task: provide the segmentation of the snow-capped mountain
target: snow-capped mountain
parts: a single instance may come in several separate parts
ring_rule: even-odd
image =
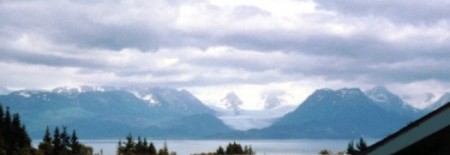
[[[242,109],[241,107],[243,104],[242,100],[233,92],[230,92],[223,98],[219,100],[218,106],[227,110],[231,110],[235,115],[239,115]]]
[[[104,87],[86,87],[84,86],[75,88],[67,87],[56,88],[51,91],[34,91],[24,90],[11,92],[7,95],[0,95],[0,102],[4,107],[8,106],[15,112],[19,112],[31,136],[38,139],[42,134],[46,126],[59,126],[64,125],[72,128],[76,128],[79,133],[94,138],[109,138],[120,137],[129,132],[154,137],[159,137],[163,136],[172,137],[181,137],[185,136],[190,137],[203,136],[231,130],[212,114],[215,112],[207,107],[201,102],[186,90],[179,90],[170,88],[116,89],[107,89]],[[180,135],[181,131],[179,124],[172,124],[179,121],[194,123],[181,126],[197,131],[185,130],[182,131],[190,134],[188,135]],[[142,99],[131,93],[131,91],[138,93],[142,95]],[[199,129],[206,126],[215,126],[214,130],[209,128]],[[159,103],[155,106],[149,105],[149,101]],[[208,120],[211,122],[201,122],[201,120]]]
[[[97,86],[96,87],[90,86],[66,86],[62,87],[59,87],[52,89],[52,92],[62,94],[69,94],[80,93],[92,91],[105,91],[105,89],[101,87]]]
[[[131,87],[127,88],[124,88],[124,90],[131,93],[137,97],[141,99],[151,106],[157,106],[155,107],[161,106],[176,110],[181,112],[194,113],[206,113],[213,114],[214,112],[213,110],[206,106],[198,99],[186,90],[179,90],[171,88],[153,87],[143,87],[139,88],[135,87]]]
[[[223,98],[219,100],[219,102],[213,105],[210,105],[211,108],[217,111],[217,117],[222,120],[225,124],[234,129],[240,130],[261,129],[269,126],[276,120],[295,109],[296,106],[288,104],[282,97],[281,93],[266,93],[261,96],[260,106],[264,108],[258,109],[247,109],[243,107],[245,103],[241,100],[237,94],[233,92],[230,92]]]
[[[271,109],[282,105],[286,105],[287,103],[288,102],[279,95],[277,94],[268,94],[264,96],[264,109]]]
[[[440,97],[437,101],[431,104],[424,109],[424,111],[429,112],[430,112],[440,107],[449,102],[450,102],[450,93],[446,93]]]
[[[0,87],[0,95],[5,95],[11,92],[8,88]]]
[[[139,98],[146,102],[147,103],[151,106],[156,106],[160,105],[160,103],[156,98],[154,94],[156,90],[154,89],[156,88],[150,88],[144,87],[146,88],[127,88],[126,90],[131,93],[138,98]]]
[[[409,104],[403,101],[401,98],[394,94],[384,87],[380,86],[377,86],[373,88],[366,91],[365,92],[366,95],[371,99],[380,107],[387,111],[391,111],[396,113],[410,117],[415,117],[419,116],[420,111]]]
[[[327,89],[317,90],[296,108],[286,103],[285,95],[276,94],[262,95],[260,106],[265,107],[258,110],[245,110],[243,101],[233,91],[220,100],[220,107],[214,111],[207,107],[188,91],[169,88],[141,88],[93,87],[83,86],[81,87],[64,87],[56,88],[51,91],[33,91],[25,90],[12,92],[7,95],[0,95],[0,101],[4,106],[8,106],[16,112],[20,113],[32,136],[39,138],[46,126],[66,125],[75,128],[83,134],[98,138],[121,136],[125,133],[132,132],[155,137],[167,136],[178,137],[195,137],[230,132],[232,128],[246,131],[238,132],[239,138],[247,136],[254,138],[344,138],[365,136],[377,138],[383,137],[416,118],[412,113],[418,110],[411,107],[384,87],[377,87],[363,92],[358,88],[346,88],[337,90]],[[435,104],[436,108],[450,99],[450,93],[442,97],[440,102]]]
[[[285,115],[286,114],[292,111],[296,108],[294,105],[281,105],[276,107],[268,109],[256,110],[242,110],[239,115],[219,115],[218,118],[222,120],[225,124],[234,129],[244,131],[252,129],[260,129],[268,127],[274,122]]]
[[[101,86],[80,86],[70,87],[66,86],[64,87],[58,87],[52,90],[51,92],[68,96],[75,98],[81,93],[96,92],[100,92],[121,91],[128,92],[132,94],[136,97],[144,101],[150,106],[164,106],[181,112],[182,111],[193,113],[204,112],[213,114],[214,112],[206,106],[189,92],[185,90],[179,90],[171,88],[149,87],[123,87]]]
[[[397,113],[380,107],[374,100],[370,98],[358,88],[346,88],[338,90],[324,89],[317,90],[311,95],[298,107],[293,112],[289,113],[277,121],[270,127],[260,130],[252,134],[261,135],[266,138],[352,138],[361,136],[368,137],[383,137],[399,128],[403,126],[408,122],[413,120],[413,118],[401,115]],[[374,93],[379,101],[385,101],[390,97],[381,95],[386,93]]]

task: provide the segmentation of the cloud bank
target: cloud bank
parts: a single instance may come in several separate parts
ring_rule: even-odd
[[[385,85],[417,107],[426,106],[425,99],[430,93],[436,96],[450,90],[450,51],[450,4],[445,1],[374,1],[284,0],[274,3],[269,0],[251,0],[240,2],[221,0],[183,1],[178,0],[130,1],[74,1],[70,0],[56,1],[4,1],[0,2],[0,63],[2,70],[0,86],[10,88],[50,88],[66,85],[166,86],[189,89],[206,102],[212,102],[223,97],[229,91],[239,92],[248,103],[259,104],[262,93],[274,90],[281,90],[295,97],[288,102],[297,104],[314,90],[324,87],[360,87],[367,88],[377,85]]]

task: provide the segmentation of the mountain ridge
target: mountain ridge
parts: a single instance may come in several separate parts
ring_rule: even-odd
[[[375,88],[369,89],[365,91],[365,94],[374,101],[377,105],[385,110],[393,112],[410,117],[414,117],[418,115],[423,115],[423,113],[416,108],[405,102],[399,97],[390,91],[386,88],[382,86],[376,86]]]
[[[340,138],[357,138],[361,136],[379,138],[391,133],[407,123],[419,117],[421,110],[416,109],[405,102],[384,87],[376,87],[363,91],[359,88],[344,88],[336,90],[325,88],[316,90],[298,106],[285,110],[280,105],[261,111],[242,111],[237,115],[229,116],[208,107],[188,91],[164,87],[143,87],[139,88],[133,87],[124,88],[112,87],[93,87],[84,86],[75,88],[66,87],[56,88],[50,91],[23,90],[11,92],[7,95],[0,95],[0,103],[23,113],[25,123],[29,125],[28,129],[33,137],[40,137],[47,126],[55,126],[66,125],[70,127],[81,128],[80,134],[95,138],[119,137],[129,132],[138,133],[145,136],[168,138],[198,138],[205,137],[246,138]],[[253,123],[261,127],[245,127],[241,129],[246,131],[237,131],[230,128],[234,125],[242,125],[248,123]],[[88,127],[101,131],[113,130],[115,132],[98,132],[91,130],[83,130]],[[282,110],[286,115],[280,115],[276,117],[268,117],[280,113],[276,110]],[[259,118],[250,118],[263,111]],[[236,98],[240,100],[237,95],[233,93]],[[233,123],[233,119],[240,119]],[[188,130],[180,130],[184,127]],[[257,121],[267,121],[262,123]]]
[[[88,137],[109,138],[116,138],[130,132],[139,133],[144,136],[168,137],[183,138],[175,132],[165,132],[165,130],[173,130],[176,128],[170,122],[188,117],[195,118],[196,115],[202,115],[206,118],[211,117],[215,118],[214,111],[210,109],[202,103],[187,91],[177,90],[168,88],[160,89],[151,89],[161,104],[160,106],[152,106],[128,91],[122,90],[106,90],[78,91],[82,89],[74,91],[25,91],[25,90],[13,92],[6,95],[0,95],[0,102],[5,106],[10,107],[23,115],[22,119],[27,125],[30,135],[34,138],[39,138],[47,126],[58,126],[63,125],[78,129],[79,134]],[[219,119],[209,119],[211,122],[204,122],[194,121],[193,126],[200,126],[204,123],[221,128],[223,129],[216,131],[232,131],[227,127]],[[190,137],[203,137],[207,134],[216,134],[213,130],[207,131],[202,128],[202,133],[191,134]]]
[[[378,138],[383,137],[391,133],[415,119],[411,117],[398,114],[392,111],[388,111],[381,107],[361,90],[358,88],[345,88],[334,90],[325,88],[317,90],[313,93],[301,104],[293,111],[287,114],[283,117],[267,128],[259,130],[252,130],[245,133],[236,133],[239,137],[260,138],[290,139],[294,138],[352,138],[365,137]]]
[[[443,94],[437,101],[424,108],[425,113],[426,112],[430,112],[442,106],[448,102],[450,102],[450,92],[446,92],[448,93]]]

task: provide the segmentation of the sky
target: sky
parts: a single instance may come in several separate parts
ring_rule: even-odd
[[[234,92],[250,107],[260,106],[262,99],[269,94],[281,96],[291,104],[299,104],[316,89],[327,88],[359,87],[365,89],[380,85],[386,87],[415,107],[422,108],[428,104],[427,100],[450,91],[450,0],[425,1],[421,0],[373,1],[369,0],[279,0],[275,2],[271,0],[128,0],[97,1],[79,0],[1,0],[0,5],[0,87],[11,89],[50,89],[61,86],[77,86],[82,85],[115,86],[169,87],[188,90],[207,104],[221,99],[229,92]]]

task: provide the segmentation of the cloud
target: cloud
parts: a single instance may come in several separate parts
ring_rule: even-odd
[[[385,0],[380,0],[376,1],[366,0],[357,1],[351,0],[338,1],[326,0],[317,0],[319,8],[335,10],[339,12],[344,14],[348,14],[352,16],[378,16],[389,19],[396,22],[406,23],[421,24],[432,24],[444,20],[448,20],[450,16],[450,10],[448,9],[450,6],[450,2],[444,0],[436,1],[406,0],[391,1]]]
[[[229,93],[228,89],[237,88],[242,93],[256,92],[252,96],[258,98],[262,92],[269,92],[273,89],[283,91],[293,95],[298,101],[289,101],[297,103],[315,89],[323,87],[370,87],[374,85],[386,85],[404,94],[408,94],[400,86],[421,90],[430,80],[435,85],[448,86],[450,76],[449,71],[450,47],[450,25],[448,7],[448,2],[442,1],[425,2],[395,1],[368,1],[284,0],[274,3],[269,0],[230,1],[224,0],[182,1],[177,0],[135,1],[62,1],[53,2],[43,1],[6,1],[0,3],[0,64],[3,69],[1,87],[34,88],[48,88],[63,85],[115,85],[122,86],[133,85],[166,86],[190,89],[206,100],[214,100],[208,97],[208,92],[217,87],[222,93]],[[437,93],[450,90],[447,86],[440,89],[422,94]],[[220,98],[224,96],[219,93],[213,97]]]

